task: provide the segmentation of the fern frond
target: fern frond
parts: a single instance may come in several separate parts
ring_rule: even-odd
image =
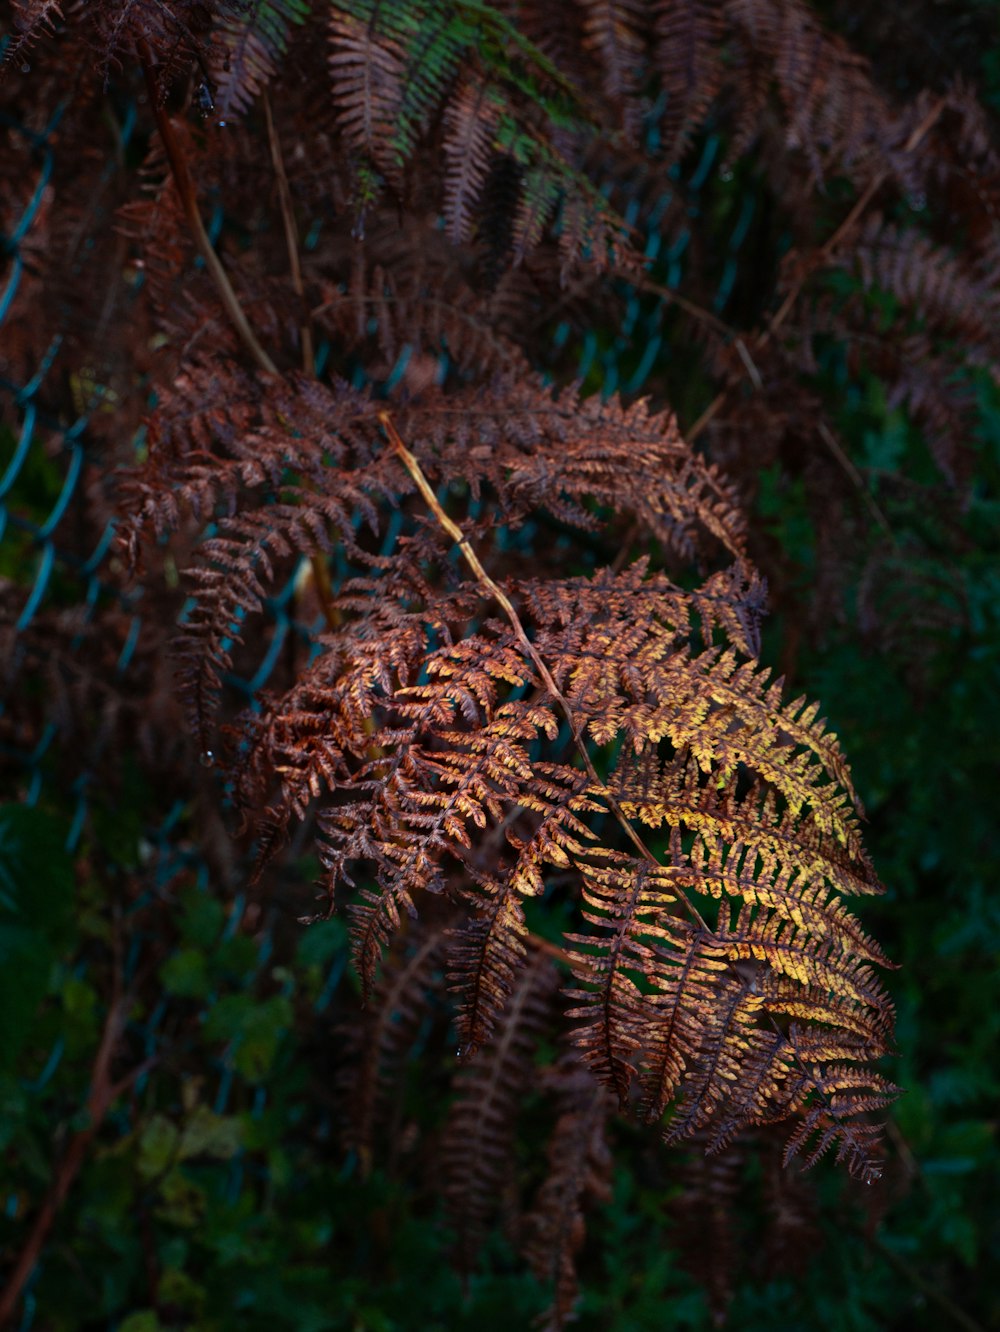
[[[541,896],[545,888],[544,877],[547,867],[569,868],[571,855],[582,852],[585,841],[594,837],[579,816],[594,804],[578,797],[586,781],[579,773],[576,792],[566,804],[558,804],[542,817],[532,836],[523,841],[509,827],[505,834],[517,857],[500,881],[469,873],[480,880],[476,893],[465,889],[461,896],[479,910],[461,929],[454,929],[450,958],[449,984],[459,997],[458,1027],[463,1050],[474,1053],[492,1034],[505,1009],[515,977],[526,955],[527,930],[522,899]],[[570,773],[560,775],[572,780]]]
[[[700,0],[661,0],[655,7],[654,42],[654,61],[667,96],[667,103],[663,120],[666,140],[665,151],[668,161],[680,158],[694,129],[702,123],[709,107],[717,95],[722,81],[720,42],[722,23],[718,7]]]
[[[567,941],[588,952],[576,952],[570,957],[575,977],[585,988],[571,992],[571,998],[583,1001],[567,1015],[581,1020],[574,1036],[590,1067],[601,1080],[615,1091],[622,1109],[626,1109],[637,1056],[647,1039],[646,1006],[641,981],[661,966],[670,943],[682,949],[692,933],[686,923],[671,919],[676,909],[676,896],[664,890],[663,876],[647,866],[626,863],[623,867],[592,868],[584,873],[584,920],[603,932],[599,935],[567,934]]]
[[[808,1256],[822,1245],[822,1235],[817,1222],[816,1198],[804,1185],[802,1171],[783,1164],[780,1140],[772,1133],[768,1133],[761,1142],[759,1150],[763,1173],[762,1183],[766,1215],[764,1245],[768,1269],[780,1274],[802,1271],[803,1255]]]
[[[461,1271],[470,1272],[510,1170],[518,1106],[537,1078],[532,1055],[549,1019],[557,978],[554,968],[548,960],[537,953],[515,980],[502,1027],[477,1055],[461,1064],[455,1078],[455,1099],[445,1130],[445,1201],[457,1238],[455,1256]]]
[[[502,103],[496,91],[485,81],[465,78],[449,102],[444,115],[443,149],[445,160],[444,214],[449,238],[456,243],[468,241],[473,233],[473,211],[486,185],[491,165],[496,127],[499,120]]]
[[[329,21],[330,48],[328,57],[334,101],[340,126],[347,142],[364,160],[372,164],[393,184],[399,181],[399,160],[395,145],[407,68],[406,50],[400,26],[400,8],[391,0],[372,0],[371,4],[332,5]]]
[[[311,11],[311,0],[252,0],[225,18],[214,35],[210,69],[214,84],[215,117],[222,125],[244,114],[275,74],[280,58],[286,51],[290,27],[304,23]]]
[[[529,251],[536,248],[554,216],[560,195],[558,176],[545,164],[527,170],[522,178],[520,198],[512,227],[512,244],[515,263],[521,262]]]
[[[891,293],[913,315],[923,319],[928,329],[945,336],[961,336],[966,354],[995,363],[999,353],[996,333],[1000,302],[993,278],[980,278],[950,252],[934,244],[915,229],[899,229],[876,215],[869,219],[860,243],[848,258],[868,288],[879,287]]]
[[[574,1319],[579,1290],[577,1256],[585,1238],[585,1210],[591,1205],[607,1203],[611,1198],[613,1161],[606,1133],[613,1104],[605,1088],[588,1071],[574,1052],[562,1055],[546,1078],[546,1089],[556,1094],[559,1116],[549,1142],[547,1172],[524,1222],[521,1248],[538,1279],[555,1290],[553,1302],[537,1325],[544,1332],[560,1332]]]
[[[639,0],[583,0],[583,45],[595,58],[601,71],[604,95],[619,112],[626,128],[632,136],[637,134],[641,119],[639,96],[644,82],[646,46],[644,27],[645,7]]]
[[[397,0],[354,0],[350,5],[334,4],[329,22],[330,42],[329,65],[340,125],[349,143],[366,160],[374,165],[396,188],[400,184],[402,166],[411,158],[415,146],[449,95],[461,61],[473,45],[478,29],[457,11],[441,4],[404,5]]]
[[[515,339],[519,324],[532,313],[537,296],[530,283],[515,284],[515,275],[509,272],[500,279],[494,298],[485,306],[468,268],[440,231],[414,225],[401,228],[394,217],[383,222],[373,221],[366,227],[366,244],[358,256],[347,291],[325,283],[325,298],[314,314],[319,326],[339,342],[360,343],[365,349],[377,347],[382,359],[371,364],[371,379],[395,383],[402,371],[402,384],[416,399],[430,383],[445,378],[447,366],[464,373],[518,375],[529,371]],[[420,385],[419,374],[427,373],[427,381]]]
[[[886,958],[874,940],[867,936],[835,895],[868,895],[882,891],[867,858],[856,843],[852,850],[818,825],[807,813],[798,816],[787,806],[782,811],[777,793],[769,784],[757,781],[743,794],[706,779],[697,763],[661,759],[650,748],[639,755],[624,754],[612,786],[626,813],[655,829],[664,825],[695,837],[687,857],[697,890],[717,898],[724,894],[776,912],[779,916],[814,934],[817,941],[832,940],[852,954],[887,966]]]
[[[408,947],[387,965],[370,997],[362,1021],[353,1020],[344,1032],[352,1055],[343,1079],[348,1092],[349,1121],[345,1137],[347,1146],[358,1152],[364,1170],[370,1166],[375,1145],[375,1133],[384,1115],[387,1100],[398,1079],[426,1014],[428,995],[433,992],[445,942],[439,930],[418,927],[407,941]]]
[[[16,36],[7,39],[0,61],[0,74],[6,64],[11,63],[34,42],[56,31],[56,25],[64,21],[63,0],[12,0],[14,19],[12,26],[16,31]]]
[[[745,1156],[744,1144],[735,1144],[723,1152],[710,1155],[696,1149],[702,1145],[696,1138],[693,1152],[680,1171],[681,1194],[671,1203],[670,1211],[674,1221],[674,1230],[684,1266],[706,1290],[713,1320],[717,1326],[724,1322],[732,1298],[739,1255],[734,1205],[740,1193]]]
[[[881,1173],[879,1146],[881,1134],[879,1124],[871,1122],[868,1117],[885,1109],[897,1096],[900,1089],[876,1073],[853,1064],[834,1064],[823,1070],[814,1067],[806,1090],[811,1097],[804,1106],[801,1121],[786,1145],[784,1156],[785,1165],[799,1154],[808,1169],[835,1146],[837,1163],[846,1163],[851,1174],[867,1182],[878,1178]]]
[[[784,134],[786,146],[803,153],[819,179],[831,165],[862,180],[869,179],[887,163],[905,174],[904,133],[897,113],[875,87],[867,62],[838,37],[825,32],[813,11],[800,0],[727,0],[725,10],[739,37],[751,48],[743,66],[752,73],[761,62],[776,83],[785,121]]]
[[[460,65],[474,56],[481,30],[462,13],[461,7],[431,3],[422,5],[406,4],[399,9],[405,20],[406,48],[406,68],[394,144],[396,155],[402,163],[411,157],[415,145],[451,93]]]

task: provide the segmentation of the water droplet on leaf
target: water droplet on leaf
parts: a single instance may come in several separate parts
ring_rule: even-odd
[[[204,750],[200,756],[201,765],[207,768],[213,767],[215,763],[215,756],[213,751],[209,750]]]

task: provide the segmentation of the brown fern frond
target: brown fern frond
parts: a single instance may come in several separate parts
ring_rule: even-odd
[[[718,94],[722,79],[720,39],[722,35],[722,23],[718,7],[696,0],[660,0],[655,7],[654,36],[654,59],[667,100],[663,121],[667,160],[676,160],[681,157],[693,132],[704,120],[708,109]]]
[[[806,813],[796,816],[768,783],[756,781],[743,793],[706,780],[697,762],[660,759],[651,748],[638,756],[626,754],[619,765],[613,787],[626,813],[654,829],[664,825],[695,837],[687,859],[700,892],[719,898],[723,893],[778,912],[782,918],[814,933],[818,942],[832,939],[851,954],[886,965],[886,959],[876,943],[863,933],[836,895],[868,895],[882,891],[866,856],[855,842],[852,850]]]
[[[901,121],[888,100],[875,87],[867,63],[836,36],[826,32],[811,9],[799,0],[727,0],[725,11],[740,43],[750,48],[741,65],[755,76],[762,67],[776,83],[784,119],[783,131],[785,146],[802,153],[820,180],[831,166],[864,181],[869,180],[889,163],[905,172],[905,160],[901,150],[906,137]],[[749,106],[760,99],[750,95]]]
[[[812,1166],[827,1152],[836,1146],[837,1163],[846,1163],[851,1174],[867,1182],[880,1177],[880,1125],[868,1117],[884,1110],[895,1098],[900,1090],[886,1078],[853,1064],[834,1064],[822,1070],[814,1066],[811,1076],[805,1084],[806,1099],[800,1122],[786,1145],[784,1159],[786,1165],[794,1156],[801,1155],[805,1167]]]
[[[876,286],[892,293],[910,313],[922,319],[929,330],[947,336],[961,336],[966,352],[995,365],[998,356],[996,328],[1000,301],[992,273],[985,279],[914,229],[901,230],[876,215],[870,219],[850,260],[868,288]]]
[[[510,883],[487,883],[480,884],[480,895],[487,900],[479,915],[455,932],[450,951],[449,985],[463,997],[459,1015],[459,1038],[462,1057],[473,1057],[493,1032],[498,1018],[509,1000],[515,978],[526,957],[525,939],[528,933],[520,895]]]
[[[214,35],[209,69],[213,84],[214,117],[223,127],[246,111],[274,75],[281,57],[285,53],[290,25],[303,22],[309,12],[306,0],[251,0],[224,19]]]
[[[763,1173],[763,1192],[766,1220],[764,1236],[764,1259],[767,1271],[779,1274],[801,1271],[804,1255],[808,1258],[823,1243],[818,1225],[816,1198],[806,1187],[801,1170],[783,1165],[780,1140],[770,1132],[762,1140],[759,1147]]]
[[[585,1212],[588,1207],[610,1202],[613,1159],[608,1141],[608,1123],[613,1104],[604,1086],[595,1079],[573,1051],[563,1054],[546,1077],[546,1089],[556,1095],[559,1116],[549,1142],[547,1174],[523,1223],[521,1248],[537,1278],[555,1291],[553,1301],[537,1324],[545,1332],[559,1332],[574,1319],[579,1290],[578,1256],[585,1239]]]
[[[421,224],[400,228],[397,218],[374,218],[367,224],[364,248],[358,251],[346,290],[322,283],[324,299],[313,313],[319,327],[343,344],[367,351],[377,347],[381,362],[372,359],[372,378],[400,384],[414,399],[435,382],[445,379],[448,367],[467,373],[527,374],[527,365],[516,341],[516,332],[537,299],[529,284],[517,283],[511,273],[500,279],[492,300],[485,303],[467,262],[461,262],[444,235]]]
[[[12,0],[14,15],[12,26],[17,35],[7,40],[0,65],[0,72],[6,65],[23,56],[24,51],[34,42],[52,34],[56,29],[56,25],[64,22],[63,0]]]
[[[745,521],[734,494],[716,471],[687,448],[671,415],[652,413],[643,401],[626,408],[613,398],[604,404],[594,397],[582,401],[571,392],[552,399],[536,382],[511,387],[502,411],[498,396],[488,392],[472,405],[479,439],[473,455],[480,476],[520,509],[543,505],[559,520],[586,527],[595,527],[595,519],[582,502],[585,497],[637,518],[645,530],[690,559],[705,545],[705,536],[713,537],[734,554],[742,553]],[[458,448],[468,458],[468,432],[452,433],[452,420],[437,419],[432,408],[399,419],[422,462],[433,474],[435,459],[421,442],[428,437],[443,465],[456,465]]]
[[[344,1032],[350,1051],[342,1078],[347,1095],[349,1117],[345,1133],[346,1146],[358,1152],[365,1173],[370,1168],[375,1148],[375,1136],[427,1011],[427,999],[437,985],[444,944],[440,930],[419,926],[406,941],[407,947],[389,961],[370,996],[361,1022],[353,1020]]]
[[[460,1001],[458,1024],[463,1051],[474,1053],[492,1034],[508,1000],[514,979],[526,956],[527,929],[522,902],[524,898],[542,896],[547,868],[569,869],[571,854],[582,851],[584,842],[594,836],[579,817],[594,804],[579,797],[585,783],[583,773],[576,776],[576,792],[570,784],[567,803],[557,803],[542,816],[532,836],[523,840],[508,827],[505,834],[517,857],[500,880],[482,877],[470,867],[469,874],[480,880],[476,891],[464,890],[461,897],[479,909],[478,914],[452,933],[449,980]],[[526,793],[520,808],[530,808],[531,795]],[[572,783],[573,773],[559,774]]]
[[[601,71],[603,91],[609,102],[617,109],[625,127],[632,137],[638,134],[641,118],[639,99],[645,78],[646,36],[644,30],[645,6],[638,0],[583,0],[583,45],[594,57]]]
[[[502,1026],[476,1056],[461,1063],[455,1078],[455,1099],[445,1130],[445,1203],[456,1234],[455,1257],[461,1272],[470,1273],[512,1166],[514,1131],[519,1105],[538,1080],[533,1058],[538,1041],[547,1028],[557,979],[553,965],[538,952],[515,980]]]
[[[571,992],[571,998],[584,1001],[567,1014],[582,1021],[574,1033],[580,1049],[595,1074],[616,1092],[621,1108],[626,1109],[637,1056],[646,1038],[644,997],[640,980],[660,965],[670,943],[684,945],[691,932],[686,923],[672,920],[677,899],[664,889],[663,876],[646,866],[626,863],[623,867],[591,870],[584,876],[584,920],[608,936],[567,934],[567,941],[589,951],[573,953],[571,960],[575,976],[585,988]]]
[[[738,1258],[738,1245],[734,1204],[740,1192],[745,1156],[743,1144],[735,1144],[720,1154],[709,1155],[702,1151],[693,1153],[683,1167],[681,1177],[682,1193],[671,1205],[675,1236],[684,1265],[706,1290],[715,1326],[723,1325],[732,1298]]]
[[[449,238],[455,242],[469,241],[473,233],[475,209],[489,176],[496,128],[502,108],[502,102],[494,89],[486,82],[467,78],[462,81],[454,97],[450,99],[444,115],[443,150],[446,164],[444,202],[444,214]]]
[[[395,19],[399,16],[396,6],[375,1],[367,6],[332,6],[330,17],[330,44],[329,63],[334,97],[341,129],[349,145],[393,182],[399,181],[399,165],[394,143],[406,71],[406,54]]]

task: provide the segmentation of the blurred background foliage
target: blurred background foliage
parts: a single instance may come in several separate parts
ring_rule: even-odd
[[[28,795],[11,779],[0,828],[0,1251],[18,1254],[69,1160],[76,1168],[14,1324],[25,1330],[384,1332],[528,1328],[549,1297],[524,1270],[501,1226],[465,1290],[450,1269],[444,1215],[413,1143],[443,1122],[444,1092],[420,1065],[422,1033],[399,1091],[392,1147],[371,1163],[342,1153],[335,1094],[342,1044],[330,1014],[358,1001],[341,920],[303,927],[316,868],[305,856],[287,866],[280,896],[221,895],[197,854],[199,809],[126,778],[117,793],[92,791],[83,836],[69,837],[75,809],[48,783]],[[888,1171],[878,1187],[862,1192],[825,1163],[815,1171],[814,1254],[777,1278],[763,1271],[751,1234],[766,1171],[748,1161],[731,1233],[698,1235],[697,1244],[729,1246],[737,1272],[729,1323],[747,1332],[916,1328],[1000,1328],[997,1111],[1000,1076],[997,712],[1000,683],[1000,390],[982,373],[966,372],[979,409],[966,485],[944,485],[922,435],[886,394],[876,371],[831,339],[814,378],[847,450],[839,461],[851,495],[851,524],[826,524],[806,457],[777,456],[745,484],[757,559],[772,588],[763,659],[779,663],[792,691],[817,697],[849,755],[868,816],[868,844],[889,892],[859,912],[900,967],[888,980],[898,1006],[898,1055],[888,1073],[906,1089],[891,1115]],[[589,1223],[579,1328],[640,1332],[712,1327],[708,1298],[690,1274],[670,1205],[688,1185],[684,1159],[620,1129],[613,1201]],[[552,376],[579,375],[593,393],[640,385],[673,405],[688,427],[712,398],[665,327],[651,355],[640,296],[624,328],[593,328],[580,344],[552,323]],[[735,233],[753,254],[755,220],[767,206],[750,171],[720,172],[715,146],[700,201],[706,248],[718,237],[718,282],[733,313],[756,278],[753,263],[728,266]],[[44,518],[61,494],[62,471],[36,450],[8,502],[25,517]],[[100,1054],[116,1024],[128,1026],[146,1054],[121,1085],[109,1086]],[[0,574],[21,588],[35,576],[24,531],[13,527],[0,543]],[[816,587],[831,542],[841,542],[834,605]],[[1000,61],[983,51],[984,100],[1000,106]],[[705,137],[693,146],[686,172],[696,175],[712,146]],[[671,285],[674,255],[653,262],[651,279]],[[533,1165],[530,1104],[525,1113],[524,1170]],[[838,273],[840,294],[861,294],[861,280]],[[0,441],[4,465],[17,445],[8,431]]]

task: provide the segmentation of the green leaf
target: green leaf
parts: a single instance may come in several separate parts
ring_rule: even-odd
[[[213,1006],[204,1025],[207,1038],[232,1041],[232,1060],[237,1070],[252,1083],[261,1080],[269,1071],[281,1040],[292,1022],[293,1010],[290,1001],[285,996],[275,996],[262,1002],[244,994],[226,996]]]
[[[160,1205],[157,1209],[157,1215],[169,1223],[185,1229],[197,1226],[204,1216],[207,1205],[207,1194],[179,1169],[175,1168],[168,1173],[160,1184]]]
[[[158,1296],[163,1304],[175,1307],[188,1313],[197,1314],[205,1303],[206,1295],[205,1288],[193,1280],[183,1271],[168,1267],[162,1272],[157,1291]]]
[[[119,1324],[119,1332],[161,1332],[162,1327],[155,1310],[141,1310],[131,1314]]]
[[[339,953],[346,950],[348,946],[348,935],[345,922],[338,918],[318,922],[308,927],[300,939],[296,952],[296,959],[299,966],[306,967],[327,963]]]
[[[225,913],[222,904],[215,898],[203,891],[193,888],[181,893],[180,900],[182,911],[180,926],[181,933],[187,943],[207,947],[215,943],[222,928]]]
[[[210,993],[211,985],[208,974],[207,961],[204,953],[193,948],[187,948],[173,954],[163,965],[160,970],[160,977],[165,989],[170,993],[181,997],[194,998],[205,998]]]
[[[162,1176],[175,1159],[178,1153],[180,1134],[176,1126],[164,1116],[156,1114],[148,1122],[140,1135],[138,1168],[140,1175],[148,1180]]]
[[[204,1106],[198,1106],[189,1122],[185,1126],[180,1140],[178,1156],[182,1160],[198,1156],[207,1156],[223,1160],[230,1159],[242,1148],[242,1123],[237,1117],[217,1115]]]

